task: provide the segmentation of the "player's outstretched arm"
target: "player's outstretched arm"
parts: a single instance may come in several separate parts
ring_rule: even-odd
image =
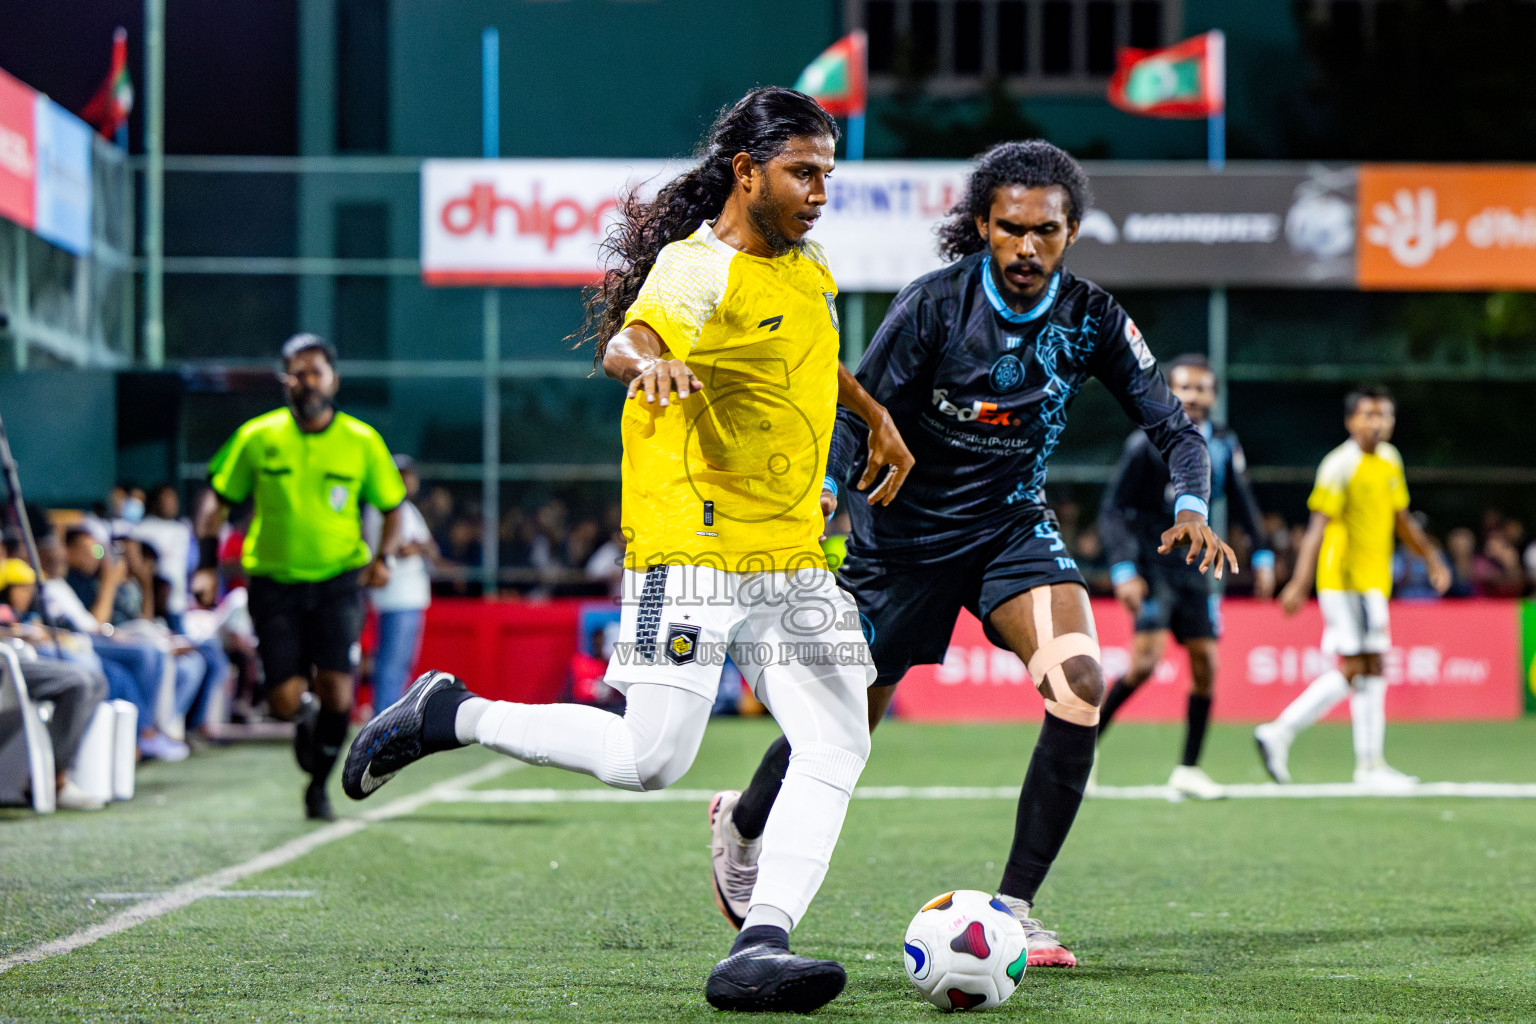
[[[1428,537],[1406,509],[1401,509],[1396,513],[1395,524],[1396,536],[1427,564],[1430,583],[1442,595],[1447,592],[1452,582],[1451,572],[1440,551],[1433,546]]]
[[[859,490],[865,490],[878,479],[881,483],[868,495],[869,504],[890,505],[916,462],[885,407],[874,400],[851,372],[838,364],[838,404],[852,410],[868,427],[868,455],[864,472],[857,484]]]
[[[1165,554],[1171,552],[1174,547],[1189,545],[1185,563],[1191,564],[1200,559],[1199,570],[1202,574],[1213,569],[1214,578],[1221,579],[1225,568],[1230,567],[1235,574],[1240,571],[1236,565],[1234,552],[1211,528],[1202,514],[1192,509],[1185,509],[1177,513],[1174,526],[1162,534],[1158,553]]]
[[[1308,598],[1314,580],[1317,558],[1321,548],[1325,530],[1330,518],[1326,513],[1313,511],[1308,526],[1298,549],[1296,563],[1292,577],[1280,594],[1280,603],[1286,615],[1293,615]]]
[[[682,360],[661,358],[665,346],[659,334],[642,321],[635,321],[610,339],[604,352],[602,366],[608,376],[627,385],[626,397],[632,399],[643,393],[647,402],[667,406],[672,393],[676,393],[679,399],[687,399],[693,392],[702,391],[702,385]]]

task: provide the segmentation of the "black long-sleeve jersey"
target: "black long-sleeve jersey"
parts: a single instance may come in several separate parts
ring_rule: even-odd
[[[1197,572],[1196,566],[1186,566],[1183,551],[1160,556],[1155,552],[1175,510],[1176,492],[1167,463],[1144,431],[1137,430],[1130,435],[1112,477],[1105,488],[1098,517],[1100,535],[1117,577],[1128,575],[1132,567],[1142,576],[1155,564]],[[1229,495],[1228,511],[1233,523],[1241,527],[1259,549],[1265,547],[1260,512],[1247,471],[1246,459],[1236,433],[1226,427],[1207,424],[1200,428],[1209,449],[1212,479],[1212,501]],[[1254,564],[1265,564],[1264,552],[1255,551]]]
[[[1042,511],[1048,460],[1058,444],[1072,400],[1090,375],[1100,379],[1171,465],[1179,501],[1205,512],[1211,482],[1207,445],[1168,388],[1138,328],[1106,291],[1063,270],[1052,279],[1037,306],[1022,314],[1011,310],[999,295],[990,270],[990,254],[982,252],[918,279],[897,295],[856,372],[860,383],[890,414],[917,461],[896,499],[888,506],[871,506],[857,498],[845,502],[854,524],[850,548],[884,552],[960,545]],[[867,427],[852,414],[840,411],[829,454],[829,473],[840,486],[861,474],[867,453]]]

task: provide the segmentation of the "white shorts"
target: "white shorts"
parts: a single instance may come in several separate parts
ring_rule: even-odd
[[[1379,591],[1356,591],[1318,590],[1318,598],[1325,624],[1322,642],[1323,653],[1344,657],[1386,653],[1391,645],[1387,596]]]
[[[746,573],[727,572],[710,566],[683,564],[650,567],[646,572],[624,570],[619,635],[604,680],[621,692],[633,683],[657,683],[686,689],[714,701],[726,656],[734,663],[755,693],[765,671],[786,682],[807,683],[854,674],[865,688],[874,681],[875,671],[854,600],[837,585],[833,573],[824,569]]]

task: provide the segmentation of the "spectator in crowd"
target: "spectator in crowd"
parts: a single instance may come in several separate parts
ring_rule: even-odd
[[[602,583],[610,596],[619,597],[622,581],[623,563],[627,545],[625,533],[619,528],[612,528],[606,541],[595,549],[588,559],[584,567],[584,575],[590,581]]]
[[[175,713],[184,717],[186,729],[210,740],[208,713],[213,696],[225,687],[230,677],[231,665],[220,637],[209,636],[199,641],[188,639],[180,628],[181,616],[177,617],[178,628],[172,629],[167,618],[161,616],[143,624],[142,633],[164,645],[175,660],[176,684],[174,699]],[[184,587],[188,579],[184,563],[178,563],[170,575],[162,570],[163,561],[154,547],[140,541],[142,558],[153,595],[152,605],[156,610],[169,606],[173,584],[167,575],[179,576]]]
[[[173,632],[182,633],[182,617],[190,604],[188,584],[193,564],[193,537],[190,523],[180,518],[179,496],[175,486],[161,483],[149,492],[146,514],[128,533],[130,542],[151,546],[157,554],[158,576],[169,584],[169,591],[164,604],[153,603],[154,614],[163,619]],[[140,579],[141,586],[152,592],[154,576],[146,571]]]
[[[138,583],[130,579],[126,560],[113,554],[107,546],[112,542],[84,527],[70,527],[65,531],[64,544],[68,569],[64,579],[96,621],[115,625],[137,618],[142,610],[143,595]]]
[[[1525,582],[1519,551],[1510,540],[1507,532],[1503,528],[1490,531],[1486,537],[1482,550],[1476,557],[1473,564],[1473,589],[1476,596],[1508,598],[1520,596],[1524,592]]]
[[[439,548],[445,545],[448,528],[453,516],[453,500],[451,492],[444,486],[438,485],[427,489],[424,495],[417,504],[420,512]]]
[[[56,804],[57,808],[88,811],[102,810],[103,805],[69,778],[79,752],[80,743],[100,703],[108,696],[108,682],[101,670],[60,660],[50,652],[58,650],[45,630],[21,620],[30,614],[37,591],[37,577],[31,566],[20,559],[6,558],[0,565],[0,635],[31,645],[21,653],[36,657],[23,659],[22,679],[31,700],[52,702],[53,710],[47,724],[53,750],[56,773]]]
[[[1411,550],[1401,545],[1395,549],[1392,561],[1393,585],[1393,595],[1394,599],[1419,600],[1438,600],[1441,596],[1430,581],[1428,564]],[[1423,512],[1412,512],[1412,516],[1423,530],[1428,526],[1428,518]],[[1426,533],[1431,547],[1443,556],[1444,552],[1438,540]]]
[[[1079,533],[1073,553],[1090,593],[1095,596],[1113,596],[1113,590],[1109,563],[1096,525],[1090,524]]]
[[[431,600],[430,566],[437,558],[437,546],[425,520],[414,501],[420,491],[420,478],[409,455],[397,454],[393,457],[405,486],[406,498],[400,505],[399,547],[386,586],[368,589],[369,599],[377,614],[377,647],[373,662],[373,707],[376,713],[395,703],[405,690],[406,678],[418,654],[425,615]],[[371,550],[377,550],[383,526],[383,516],[370,504],[363,511],[363,535]]]
[[[152,643],[131,637],[115,635],[109,620],[98,617],[65,578],[69,568],[68,545],[61,545],[52,531],[41,533],[37,539],[44,572],[43,601],[51,620],[64,624],[89,640],[89,659],[76,648],[65,648],[65,654],[74,654],[83,662],[100,669],[108,679],[109,697],[130,701],[138,711],[140,732],[138,746],[140,757],[180,762],[190,754],[187,745],[161,732],[156,724],[157,700],[168,654]],[[110,616],[112,601],[96,595],[97,608]],[[110,581],[126,571],[119,568],[107,573]]]
[[[1470,529],[1459,527],[1450,531],[1446,539],[1446,548],[1448,560],[1452,571],[1452,584],[1445,596],[1457,598],[1474,596],[1474,565],[1476,553],[1476,537]]]

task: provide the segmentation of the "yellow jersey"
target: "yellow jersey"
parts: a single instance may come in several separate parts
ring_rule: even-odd
[[[662,338],[665,358],[683,359],[704,388],[681,402],[673,394],[667,406],[646,402],[643,394],[626,402],[622,420],[622,525],[628,537],[626,564],[633,569],[660,564],[704,564],[735,573],[827,566],[818,539],[823,529],[819,494],[836,412],[839,333],[834,302],[837,291],[821,248],[812,242],[772,259],[754,256],[729,247],[705,222],[689,238],[664,246],[623,323],[643,322]]]
[[[1329,517],[1318,559],[1316,587],[1320,590],[1377,591],[1390,596],[1392,581],[1391,561],[1394,549],[1396,513],[1408,507],[1409,497],[1401,456],[1394,446],[1382,442],[1369,454],[1351,439],[1332,451],[1320,465],[1308,507]]]

